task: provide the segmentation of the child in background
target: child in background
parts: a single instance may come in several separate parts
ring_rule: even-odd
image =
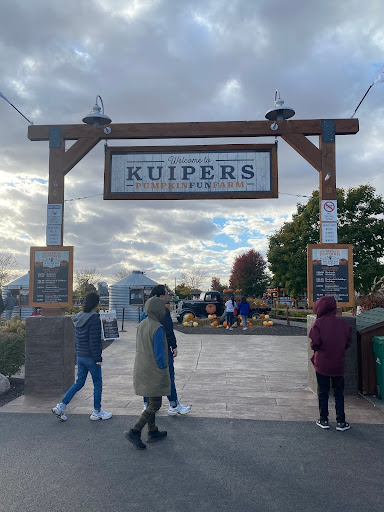
[[[345,420],[344,403],[344,372],[345,350],[352,344],[352,334],[351,327],[341,318],[336,317],[337,305],[334,296],[324,296],[317,300],[315,304],[315,311],[317,318],[310,331],[309,336],[314,354],[311,360],[315,368],[318,386],[318,394],[320,418],[316,423],[320,428],[329,429],[328,414],[328,402],[331,380],[335,399],[336,417],[337,423],[336,430],[341,431],[349,430],[350,426]]]
[[[250,308],[250,306],[245,296],[243,296],[238,306],[239,316],[240,314],[243,325],[243,330],[247,330],[247,320]]]

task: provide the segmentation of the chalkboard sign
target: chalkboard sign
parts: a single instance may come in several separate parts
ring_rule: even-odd
[[[29,305],[29,290],[19,290],[18,303],[19,307],[28,307]]]
[[[113,340],[119,338],[119,333],[116,315],[116,310],[110,311],[100,311],[100,318],[102,326],[102,334],[104,340]]]
[[[60,246],[50,250],[50,247],[31,247],[30,256],[30,286],[29,305],[33,307],[47,306],[56,307],[64,307],[72,305],[73,295],[73,247]]]
[[[317,299],[324,296],[334,296],[338,306],[354,307],[353,293],[354,289],[353,282],[353,268],[352,245],[348,244],[317,244],[307,246],[308,272],[308,298],[309,306],[313,306]]]

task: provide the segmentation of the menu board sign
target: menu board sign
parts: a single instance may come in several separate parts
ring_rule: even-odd
[[[111,311],[100,311],[100,318],[102,326],[102,334],[104,340],[113,340],[119,338],[119,334],[116,313],[115,309]]]
[[[56,307],[64,307],[72,305],[73,281],[73,247],[58,246],[55,250],[51,250],[47,247],[31,247],[30,258],[30,286],[29,305],[35,307],[47,306]]]
[[[307,246],[308,272],[308,297],[309,305],[313,306],[317,299],[324,296],[334,296],[336,301],[340,307],[345,306],[353,307],[354,303],[353,296],[353,270],[352,245],[348,244],[317,244]]]

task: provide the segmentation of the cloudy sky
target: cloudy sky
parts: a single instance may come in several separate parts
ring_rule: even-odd
[[[278,88],[286,104],[296,110],[295,119],[322,119],[349,118],[384,64],[384,3],[380,0],[307,1],[263,0],[67,0],[63,3],[55,0],[0,0],[0,91],[36,125],[78,124],[91,109],[98,94],[102,97],[106,113],[117,123],[255,120],[263,120],[266,111],[273,106],[274,92]],[[103,201],[104,149],[101,142],[66,176],[64,244],[75,247],[75,271],[94,265],[108,283],[112,283],[114,274],[123,267],[145,271],[147,276],[158,282],[180,282],[180,274],[197,264],[205,267],[207,288],[213,275],[227,283],[234,257],[252,248],[266,255],[268,239],[295,212],[297,202],[304,202],[318,186],[318,172],[280,139],[278,153],[279,179],[279,198],[258,200],[125,201]],[[9,105],[0,98],[0,251],[11,251],[18,260],[18,274],[28,271],[30,246],[45,245],[49,142],[31,142],[27,137],[28,123]],[[337,186],[347,188],[370,182],[380,194],[384,194],[384,176],[382,167],[384,102],[384,83],[378,83],[371,90],[358,112],[360,131],[355,135],[337,137]],[[270,139],[158,140],[149,144],[250,143],[274,142]],[[110,145],[127,145],[127,141],[110,141]],[[129,141],[142,146],[146,141]]]

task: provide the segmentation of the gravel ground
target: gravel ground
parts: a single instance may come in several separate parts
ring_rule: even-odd
[[[279,336],[305,336],[307,331],[305,323],[303,327],[289,326],[281,324],[275,324],[272,326],[253,326],[244,331],[241,327],[234,328],[233,331],[228,330],[222,327],[220,328],[208,326],[190,327],[185,327],[178,323],[174,323],[174,329],[186,334],[221,335],[247,335],[245,336],[254,335],[259,335],[266,336],[270,335]]]
[[[24,394],[24,379],[20,378],[12,378],[8,379],[10,380],[11,387],[9,391],[5,393],[0,395],[0,407],[1,407],[11,401]]]

